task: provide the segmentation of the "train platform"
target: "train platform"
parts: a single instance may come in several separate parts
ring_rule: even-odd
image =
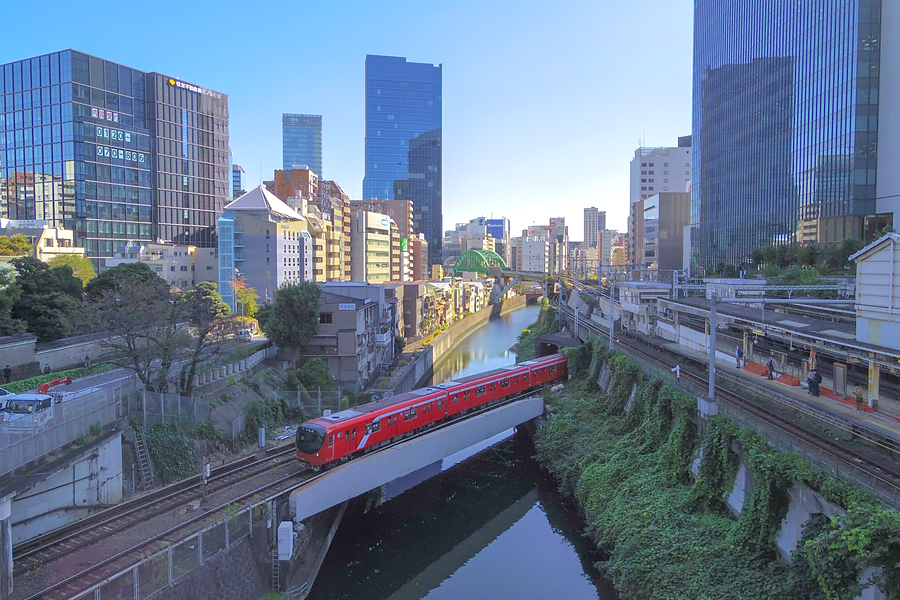
[[[855,397],[838,397],[833,393],[831,380],[825,377],[820,385],[820,396],[814,396],[808,393],[805,383],[790,375],[782,375],[772,380],[767,378],[767,368],[759,363],[748,362],[738,369],[735,358],[724,355],[720,350],[717,354],[716,367],[717,371],[751,381],[755,387],[765,388],[775,394],[788,397],[815,410],[825,411],[852,423],[862,424],[887,438],[900,441],[900,400],[883,396],[879,400],[878,405],[874,410],[865,405],[862,411],[856,410]],[[674,355],[679,355],[698,363],[708,364],[709,359],[708,354],[685,347],[671,341],[654,336],[634,335],[637,337]]]

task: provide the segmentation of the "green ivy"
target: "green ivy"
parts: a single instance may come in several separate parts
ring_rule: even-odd
[[[180,480],[197,473],[199,462],[197,456],[195,443],[181,426],[177,424],[160,424],[149,429],[144,434],[156,477],[163,483],[168,483]]]
[[[597,345],[586,344],[586,350],[567,352],[571,364],[583,378],[566,387],[571,395],[547,395],[550,414],[535,438],[538,459],[558,481],[562,490],[575,496],[584,514],[587,535],[609,556],[601,565],[624,599],[664,599],[725,598],[763,600],[852,600],[859,592],[858,574],[872,566],[882,572],[876,583],[893,597],[900,597],[900,515],[841,478],[817,468],[798,455],[774,450],[759,432],[740,428],[724,416],[710,419],[706,437],[700,442],[691,419],[697,399],[656,379],[647,379],[636,364],[621,355],[600,353]],[[775,541],[787,510],[789,489],[795,485],[806,485],[845,510],[847,514],[810,521],[789,565],[779,559]],[[735,519],[725,509],[724,500],[733,485],[738,465],[735,443],[753,477],[753,491],[746,496],[741,518]],[[612,385],[608,396],[596,391],[596,374],[604,363],[612,372]],[[638,387],[631,413],[622,411],[635,383]],[[702,456],[696,481],[690,475],[690,465],[699,452]]]

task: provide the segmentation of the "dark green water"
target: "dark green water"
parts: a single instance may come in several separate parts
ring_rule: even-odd
[[[617,597],[609,584],[597,573],[589,542],[580,536],[582,524],[576,509],[557,493],[555,483],[545,476],[531,457],[535,453],[529,437],[509,431],[486,443],[443,461],[443,471],[390,501],[365,512],[365,502],[355,502],[344,518],[310,596],[314,600],[468,600],[472,599],[511,600],[611,600]],[[527,307],[483,327],[455,349],[435,370],[435,382],[508,365],[516,360],[511,349],[520,331],[536,320],[538,307]]]

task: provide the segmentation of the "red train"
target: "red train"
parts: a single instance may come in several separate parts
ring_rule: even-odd
[[[427,427],[520,392],[541,387],[553,381],[564,380],[567,376],[567,364],[564,354],[548,356],[401,394],[307,421],[298,428],[296,439],[297,459],[316,469],[345,461],[388,444],[399,438],[419,431]]]

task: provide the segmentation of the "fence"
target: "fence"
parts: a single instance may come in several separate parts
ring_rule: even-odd
[[[20,426],[21,420],[0,424],[0,476],[9,473],[47,454],[88,435],[92,426],[104,426],[123,416],[126,401],[137,394],[137,385],[134,377],[130,376],[95,387],[57,396],[60,400],[53,403],[50,408],[35,414],[37,421],[29,421],[28,425]],[[23,415],[27,420],[30,415]]]
[[[129,400],[127,404],[127,413],[129,417],[140,419],[145,430],[160,424],[177,424],[190,428],[195,428],[199,423],[209,420],[211,412],[209,399],[203,398],[195,398],[171,394],[143,391]]]
[[[199,532],[148,557],[111,578],[73,597],[77,599],[95,599],[140,600],[148,598],[165,598],[165,588],[174,584],[183,577],[234,546],[249,537],[266,535],[266,521],[269,513],[266,504],[260,503],[225,518]],[[229,573],[221,575],[227,578]]]

